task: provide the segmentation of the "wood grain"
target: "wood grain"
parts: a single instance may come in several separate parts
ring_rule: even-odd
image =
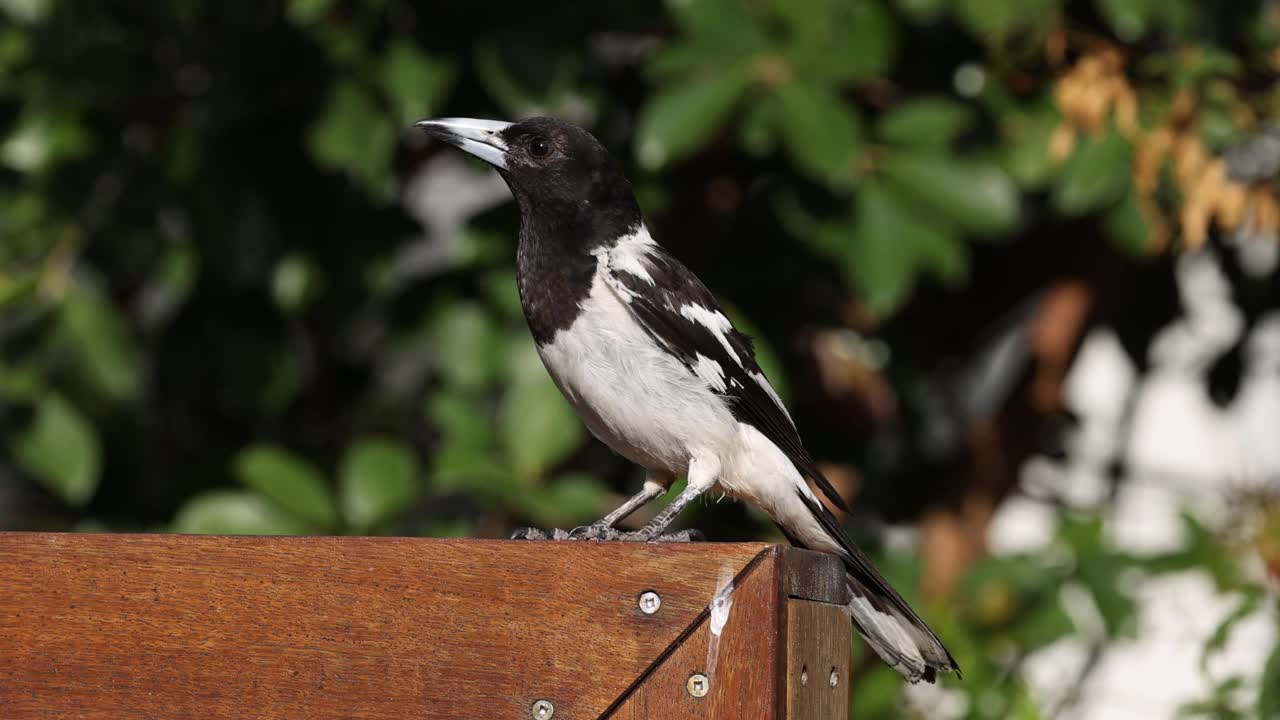
[[[786,609],[787,647],[786,680],[787,717],[792,720],[833,720],[847,717],[849,705],[850,641],[850,622],[843,606],[800,599],[788,599]]]
[[[730,605],[721,611],[723,624],[714,623],[710,612],[702,613],[693,631],[641,681],[625,701],[609,718],[617,720],[770,720],[779,717],[780,633],[777,602],[781,553],[770,554],[734,580],[732,590],[723,595]],[[710,691],[702,698],[690,696],[687,682],[695,674],[706,676]]]
[[[648,674],[647,702],[666,701],[684,672],[707,664],[708,639],[696,625],[724,578],[734,576],[768,546],[753,544],[664,545],[436,540],[387,538],[274,538],[0,533],[0,719],[17,720],[56,718],[108,719],[375,718],[527,718],[533,701],[544,697],[556,704],[555,720],[596,718]],[[776,678],[736,676],[732,667],[748,665],[777,642],[776,606],[764,597],[778,588],[777,568],[764,572],[740,589],[721,643],[710,699],[718,703],[780,696]],[[661,609],[651,616],[639,611],[636,597],[646,589],[662,595]],[[744,697],[723,698],[733,688]]]
[[[704,610],[688,633],[643,676],[608,719],[615,720],[840,720],[847,719],[850,624],[844,605],[848,600],[843,566],[837,558],[816,553],[775,546],[733,578],[731,591],[720,594],[731,602],[718,613]],[[687,685],[692,675],[703,674],[710,684],[710,692],[702,699],[690,696]],[[829,678],[833,669],[841,680],[832,689]],[[799,682],[802,667],[807,673],[805,684]]]

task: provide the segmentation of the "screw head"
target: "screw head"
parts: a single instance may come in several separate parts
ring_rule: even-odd
[[[531,709],[531,717],[535,720],[550,720],[554,717],[555,710],[554,706],[550,701],[543,699],[536,700]]]
[[[655,613],[660,609],[662,601],[660,596],[656,592],[650,591],[645,591],[638,597],[638,606],[644,614],[651,615]]]
[[[808,676],[807,670],[807,666],[803,666],[800,676],[800,681],[802,686],[807,686]]]
[[[710,682],[704,674],[696,673],[689,677],[686,684],[686,688],[689,695],[696,698],[700,698],[704,697],[708,694]]]
[[[834,688],[838,686],[839,682],[839,671],[833,667],[830,672],[829,681],[831,687]]]

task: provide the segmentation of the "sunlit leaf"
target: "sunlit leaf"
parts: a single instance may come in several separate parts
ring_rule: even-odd
[[[1056,113],[1047,109],[1039,112],[1020,113],[1009,116],[1004,123],[1005,140],[1001,148],[1001,160],[1003,167],[1020,186],[1026,189],[1039,189],[1048,181],[1055,166],[1049,152],[1049,139],[1060,121]]]
[[[285,512],[261,496],[246,491],[216,490],[197,495],[189,499],[177,513],[170,528],[172,532],[191,534],[275,535],[295,535],[306,534],[310,528],[303,520]]]
[[[1100,13],[1120,39],[1131,42],[1141,37],[1146,31],[1163,0],[1096,0],[1096,5]]]
[[[436,357],[438,366],[448,385],[464,388],[476,388],[489,383],[493,378],[500,362],[502,337],[484,307],[474,303],[460,302],[444,306],[431,324],[432,350]]]
[[[1097,137],[1085,136],[1062,168],[1053,193],[1054,206],[1064,214],[1076,215],[1095,210],[1120,199],[1130,185],[1132,153],[1131,145],[1117,133],[1113,131]]]
[[[304,309],[321,291],[323,283],[320,270],[310,258],[301,254],[292,254],[283,258],[277,263],[272,279],[272,295],[277,305],[282,311],[293,313]]]
[[[927,267],[943,278],[954,278],[967,272],[967,256],[963,243],[943,226],[924,215],[893,188],[876,182],[865,186],[858,194],[858,210],[853,242],[847,256],[846,269],[861,290],[864,301],[875,311],[882,314],[890,313],[907,297],[919,273]]]
[[[82,506],[91,499],[98,485],[101,462],[101,449],[97,433],[90,421],[73,405],[60,395],[50,392],[38,401],[31,425],[15,434],[10,441],[10,448],[15,459],[52,492],[70,505]]]
[[[910,147],[936,148],[947,146],[972,124],[972,114],[969,108],[957,102],[941,97],[924,97],[906,102],[882,116],[878,124],[877,134],[883,141]]]
[[[268,445],[255,445],[241,451],[233,458],[232,469],[239,481],[279,507],[303,520],[325,528],[337,527],[338,522],[337,509],[327,482],[320,471],[304,459],[282,448]]]
[[[432,113],[450,85],[453,74],[451,64],[429,56],[412,43],[404,40],[392,42],[381,63],[379,76],[384,90],[391,99],[399,120],[403,124],[428,116]]]
[[[369,529],[406,510],[418,497],[420,490],[419,479],[420,471],[417,457],[410,448],[393,440],[365,437],[353,441],[344,454],[339,471],[339,497],[344,517],[354,528]]]
[[[641,164],[650,169],[662,167],[684,156],[701,144],[720,127],[747,87],[749,76],[745,68],[741,66],[714,73],[705,73],[671,86],[660,88],[650,99],[640,114],[636,136],[636,155]]]
[[[936,212],[938,220],[948,220],[971,232],[981,234],[995,234],[1010,231],[1018,223],[1020,198],[1015,185],[1006,173],[994,165],[982,162],[929,154],[899,152],[892,155],[885,167],[885,175],[904,195],[914,198],[922,207]]]
[[[574,412],[547,374],[531,342],[522,337],[512,341],[508,356],[508,389],[499,413],[498,424],[502,444],[512,468],[520,478],[535,479],[564,458],[581,443],[584,435],[582,426]]]
[[[853,172],[853,154],[860,144],[862,135],[860,116],[852,105],[844,101],[829,88],[790,83],[778,91],[782,115],[779,129],[790,157],[805,172],[818,179],[829,182],[849,181]]]
[[[599,518],[603,510],[601,506],[605,490],[599,480],[589,474],[575,473],[554,478],[541,487],[523,493],[526,502],[525,510],[532,521],[540,526],[557,527],[588,523]]]

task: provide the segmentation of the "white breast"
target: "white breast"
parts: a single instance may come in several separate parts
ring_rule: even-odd
[[[554,380],[595,436],[620,454],[643,467],[684,475],[691,455],[709,453],[723,457],[735,444],[738,424],[721,397],[654,341],[597,274],[581,313],[570,327],[557,333],[550,344],[539,347],[540,355]]]

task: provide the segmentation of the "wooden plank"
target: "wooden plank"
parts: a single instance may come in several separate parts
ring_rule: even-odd
[[[555,720],[595,718],[616,701],[701,616],[725,577],[733,577],[767,546],[756,544],[644,544],[469,541],[389,538],[274,538],[0,533],[0,718],[141,718],[316,718],[528,718],[533,701],[546,698],[556,705]],[[759,625],[752,637],[724,634],[712,693],[738,683],[725,668],[777,632],[752,599],[767,588],[743,593],[739,613],[729,621]],[[706,660],[707,640],[681,644],[671,671],[678,674]],[[650,616],[640,611],[636,599],[646,589],[660,593],[661,609]],[[764,678],[747,685],[756,697],[779,696]],[[666,685],[648,696],[665,702]]]
[[[778,547],[782,561],[781,589],[785,596],[839,605],[847,605],[852,598],[847,584],[846,571],[842,561],[834,555],[787,547]]]
[[[849,617],[842,606],[800,599],[788,599],[786,606],[787,649],[786,670],[786,719],[791,720],[843,720],[848,717],[851,627]]]
[[[736,578],[731,589],[718,596],[725,601],[699,617],[693,630],[676,648],[645,675],[616,711],[607,716],[611,720],[773,720],[779,717],[780,679],[782,652],[778,601],[783,554],[774,548],[759,562]],[[708,691],[702,698],[690,695],[689,682],[696,674],[705,677]]]

